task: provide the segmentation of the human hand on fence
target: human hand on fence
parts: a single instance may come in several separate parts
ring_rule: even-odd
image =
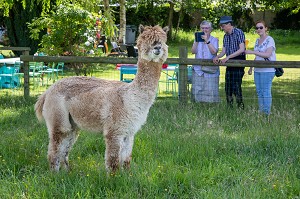
[[[217,64],[222,64],[226,63],[229,59],[229,57],[228,57],[221,59],[220,59],[216,56],[213,60],[214,63]]]
[[[217,57],[217,56],[213,58],[213,63],[218,64],[219,64],[221,60]]]

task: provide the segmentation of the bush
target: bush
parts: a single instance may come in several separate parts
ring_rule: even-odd
[[[38,34],[41,31],[47,29],[47,33],[42,38],[40,45],[41,46],[40,51],[41,51],[49,55],[84,55],[88,53],[93,47],[97,31],[102,29],[102,23],[105,19],[101,16],[96,16],[89,12],[80,8],[80,7],[71,4],[67,4],[58,6],[57,10],[53,11],[49,14],[33,20],[33,22],[28,25],[33,39],[39,39]],[[95,23],[97,18],[100,22]]]

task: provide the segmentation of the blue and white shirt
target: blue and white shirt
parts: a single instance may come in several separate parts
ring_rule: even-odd
[[[223,40],[223,47],[225,47],[226,51],[226,56],[228,56],[232,54],[238,50],[239,50],[240,47],[238,46],[242,43],[245,43],[245,35],[243,31],[237,28],[233,28],[231,34],[225,34]],[[243,53],[239,55],[246,55]]]

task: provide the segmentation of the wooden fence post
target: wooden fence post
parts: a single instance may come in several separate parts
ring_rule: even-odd
[[[188,80],[187,65],[185,64],[180,64],[179,67],[178,84],[178,90],[179,102],[184,104],[187,103],[188,99],[187,86]],[[188,53],[187,48],[186,46],[181,46],[179,49],[179,59],[183,59],[188,57]]]
[[[29,78],[29,63],[28,61],[24,61],[23,63],[24,80],[24,97],[27,98],[30,96]],[[24,55],[29,55],[29,51],[27,50],[26,50],[21,53]]]
[[[24,61],[20,58],[20,61],[23,61],[24,72],[24,96],[25,98],[29,97],[29,65],[29,61]],[[7,50],[18,51],[22,51],[22,55],[20,56],[29,56],[29,53],[31,49],[28,47],[13,47],[3,46],[5,47],[0,47],[0,50]]]

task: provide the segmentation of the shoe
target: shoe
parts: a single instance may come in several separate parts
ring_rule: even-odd
[[[238,108],[244,110],[244,104],[245,103],[241,102],[237,104]]]

